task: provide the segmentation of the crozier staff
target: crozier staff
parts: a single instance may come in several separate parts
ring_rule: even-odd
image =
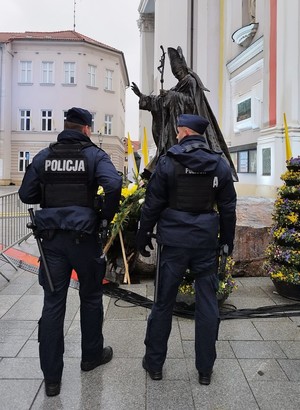
[[[157,223],[156,239],[161,248],[157,297],[149,317],[145,339],[146,351],[142,365],[153,380],[162,380],[162,371],[167,353],[168,339],[171,331],[172,319],[172,312],[179,286],[187,269],[191,270],[195,276],[196,305],[195,310],[195,339],[196,365],[199,375],[199,384],[209,385],[216,356],[216,343],[219,325],[219,313],[216,292],[218,288],[217,265],[217,258],[220,246],[227,244],[231,255],[233,246],[236,218],[236,196],[230,167],[219,151],[215,152],[210,149],[204,134],[209,123],[205,117],[189,114],[181,114],[177,121],[177,144],[172,146],[165,155],[161,156],[147,186],[145,201],[141,210],[140,226],[137,236],[137,246],[142,255],[149,256],[146,246],[151,247],[151,235]]]
[[[38,153],[26,170],[19,192],[20,199],[27,204],[40,204],[41,209],[36,211],[34,224],[36,228],[35,234],[41,238],[42,248],[53,282],[54,292],[51,292],[45,271],[45,267],[41,261],[39,272],[39,282],[44,290],[44,304],[41,318],[39,322],[39,344],[40,364],[44,375],[46,395],[51,396],[59,395],[63,368],[64,338],[64,321],[67,295],[72,269],[76,271],[80,285],[79,293],[80,299],[81,347],[81,370],[89,371],[100,365],[107,363],[112,359],[113,352],[111,347],[103,347],[102,322],[103,324],[102,283],[105,272],[105,261],[102,256],[102,246],[99,236],[100,210],[97,206],[96,195],[99,185],[103,187],[105,198],[101,211],[101,218],[109,223],[117,210],[120,198],[122,181],[109,157],[103,150],[92,143],[90,139],[91,134],[92,116],[86,109],[74,107],[68,111],[63,131],[57,136],[57,141]]]

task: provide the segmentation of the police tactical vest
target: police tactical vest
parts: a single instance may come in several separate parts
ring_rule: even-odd
[[[218,178],[215,174],[204,172],[196,172],[187,168],[179,162],[171,155],[171,157],[174,167],[174,173],[169,182],[169,190],[170,194],[169,199],[169,206],[170,208],[182,211],[196,213],[212,212],[215,203],[216,189],[218,186]]]
[[[97,187],[89,184],[89,180],[88,163],[87,158],[83,155],[82,150],[86,147],[94,145],[92,142],[75,143],[71,144],[65,144],[57,142],[49,145],[50,152],[44,162],[44,168],[42,172],[42,196],[41,207],[59,207],[74,206],[74,205],[93,208],[96,191]]]

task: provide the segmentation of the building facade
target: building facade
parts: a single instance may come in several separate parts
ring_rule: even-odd
[[[239,178],[236,188],[240,195],[274,197],[278,186],[283,185],[280,176],[285,170],[286,151],[285,144],[284,112],[286,116],[293,157],[300,155],[300,138],[299,65],[300,51],[299,42],[300,2],[296,0],[185,0],[141,0],[139,8],[140,18],[139,23],[141,43],[141,91],[145,94],[158,94],[160,86],[160,73],[157,69],[161,55],[161,45],[166,49],[170,47],[181,47],[189,67],[197,73],[205,86],[210,90],[206,95],[219,124],[231,153]],[[177,83],[171,72],[169,62],[166,57],[164,88],[168,89]],[[148,112],[140,111],[140,128],[146,127],[151,131],[151,117]]]
[[[82,107],[87,109],[93,114],[92,141],[106,151],[110,156],[118,171],[124,172],[125,99],[125,91],[129,84],[128,74],[125,59],[122,52],[73,31],[53,32],[0,33],[0,185],[6,185],[12,183],[17,184],[21,182],[26,168],[36,153],[56,140],[57,134],[62,131],[67,110],[74,106]]]

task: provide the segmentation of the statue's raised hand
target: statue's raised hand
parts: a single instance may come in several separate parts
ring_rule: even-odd
[[[132,83],[131,88],[134,93],[139,97],[141,96],[141,93],[137,85],[133,82]]]

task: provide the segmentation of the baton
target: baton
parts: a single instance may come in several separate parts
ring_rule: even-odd
[[[52,293],[55,291],[50,272],[47,263],[42,246],[41,240],[35,232],[36,231],[36,227],[34,219],[34,213],[33,208],[29,208],[28,210],[30,217],[31,222],[27,222],[27,227],[32,230],[37,243],[40,254],[45,270],[49,286]]]
[[[229,248],[227,244],[226,244],[222,246],[220,250],[220,260],[218,276],[222,280],[225,278],[226,266],[227,259],[229,250]]]
[[[157,244],[157,250],[156,267],[155,283],[154,298],[154,303],[156,303],[158,299],[159,282],[160,274],[160,263],[161,249],[162,245],[161,244]]]
[[[154,288],[154,303],[156,303],[158,299],[159,282],[160,276],[160,263],[161,251],[162,245],[157,243],[157,248],[156,267],[155,279]],[[149,232],[148,235],[152,236],[151,237],[156,239],[156,234],[153,234]]]

